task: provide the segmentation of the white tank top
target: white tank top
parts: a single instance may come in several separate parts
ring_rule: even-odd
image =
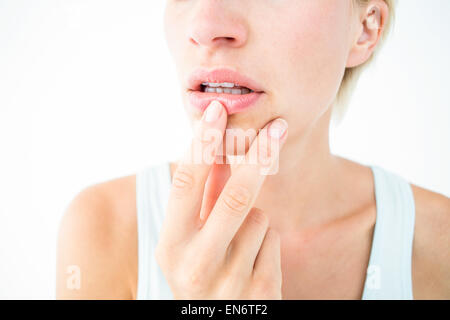
[[[376,166],[371,166],[374,177],[377,214],[369,262],[362,299],[413,299],[411,265],[415,217],[415,206],[411,185],[402,178],[391,172]],[[169,161],[157,165],[153,165],[138,172],[136,178],[137,219],[138,247],[138,274],[137,299],[174,299],[170,288],[161,270],[154,257],[154,252],[167,206],[171,184],[171,175]]]

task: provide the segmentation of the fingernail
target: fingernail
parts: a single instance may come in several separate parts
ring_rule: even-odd
[[[213,101],[208,107],[205,112],[205,121],[210,123],[218,120],[220,117],[223,107],[220,102],[216,101]]]
[[[269,134],[272,138],[279,139],[283,136],[287,129],[288,125],[286,121],[282,119],[276,119],[270,124],[269,129]]]

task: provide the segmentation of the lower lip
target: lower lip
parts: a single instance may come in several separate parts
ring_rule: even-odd
[[[209,93],[198,91],[189,90],[188,94],[188,98],[191,105],[202,112],[207,108],[212,101],[216,100],[222,103],[226,109],[228,114],[232,114],[239,113],[243,112],[253,106],[259,99],[263,94],[262,92],[253,92],[248,94],[238,95],[229,94]]]

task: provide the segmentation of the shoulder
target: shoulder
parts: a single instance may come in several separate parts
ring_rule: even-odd
[[[415,298],[450,298],[450,253],[449,249],[450,237],[450,199],[443,195],[411,184],[415,202],[416,211],[414,245],[413,246],[413,267],[414,287],[420,288],[420,290],[415,290]]]
[[[135,289],[137,280],[137,235],[136,218],[136,176],[132,175],[100,183],[90,186],[78,193],[70,203],[61,221],[58,238],[58,257],[57,294],[58,298],[81,298],[85,299],[94,298],[134,298]],[[77,266],[81,277],[80,288],[68,290],[66,282],[68,266]]]

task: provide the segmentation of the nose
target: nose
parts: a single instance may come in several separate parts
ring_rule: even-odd
[[[237,48],[243,46],[247,40],[247,31],[243,17],[242,3],[240,0],[236,1],[224,0],[199,0],[192,16],[189,33],[189,38],[190,42],[197,46],[211,50],[221,47],[226,47]]]

